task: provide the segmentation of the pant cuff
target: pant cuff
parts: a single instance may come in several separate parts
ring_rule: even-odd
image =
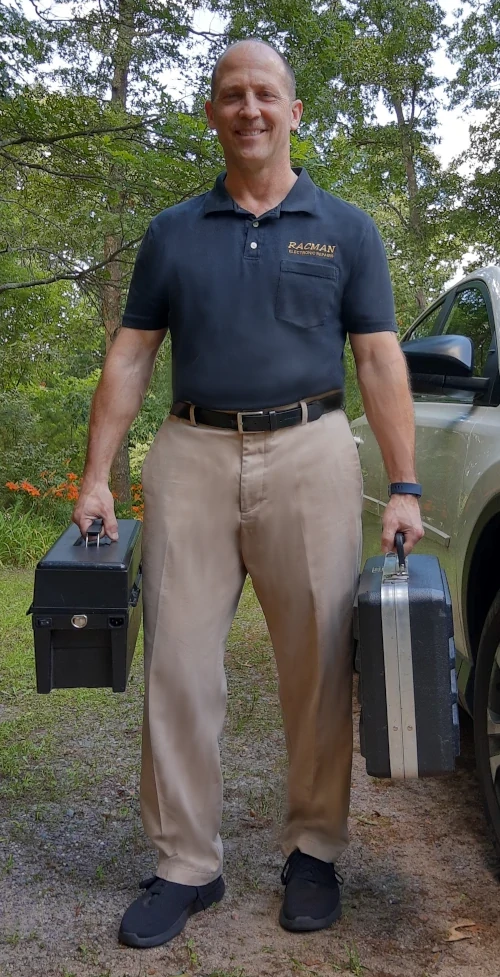
[[[210,873],[199,871],[192,866],[185,863],[176,858],[160,858],[156,873],[159,878],[180,884],[198,887],[208,884],[216,880],[222,873],[222,866],[219,867],[218,871]]]
[[[337,861],[339,857],[346,848],[348,844],[348,840],[344,839],[340,839],[336,841],[329,841],[323,838],[318,838],[313,832],[307,831],[300,831],[293,834],[287,834],[281,846],[283,854],[288,857],[295,848],[299,848],[302,852],[318,859],[329,863]]]

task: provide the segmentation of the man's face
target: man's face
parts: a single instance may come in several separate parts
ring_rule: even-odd
[[[302,114],[302,102],[291,98],[290,86],[285,67],[274,53],[262,45],[249,43],[237,47],[226,55],[221,62],[217,73],[215,99],[205,105],[209,125],[216,130],[227,162],[248,169],[259,168],[275,161],[281,164],[284,157],[289,160],[289,132],[297,128]]]

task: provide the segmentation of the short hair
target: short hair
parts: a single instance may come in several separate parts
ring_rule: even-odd
[[[243,38],[229,45],[221,54],[217,60],[212,71],[211,78],[211,101],[214,101],[216,93],[216,87],[218,71],[221,63],[225,56],[234,48],[244,43],[254,43],[262,45],[270,49],[277,55],[285,69],[289,85],[290,95],[293,100],[296,96],[296,80],[294,71],[287,59],[277,48],[267,41],[256,37],[250,37],[248,38]]]

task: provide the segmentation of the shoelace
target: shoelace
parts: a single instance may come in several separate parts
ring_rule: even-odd
[[[138,887],[141,889],[146,890],[146,894],[144,898],[145,903],[148,904],[157,896],[161,893],[166,883],[165,880],[156,876],[152,876],[140,882]]]
[[[322,863],[318,860],[301,852],[299,849],[295,849],[288,858],[281,874],[281,878],[282,884],[286,885],[293,875],[302,879],[316,883],[320,883],[331,886],[335,880],[338,885],[343,885],[344,881],[343,877],[336,871],[331,863]],[[333,867],[333,878],[331,871]]]

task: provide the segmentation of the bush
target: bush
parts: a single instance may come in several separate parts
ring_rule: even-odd
[[[68,521],[61,522],[52,521],[34,513],[21,512],[14,508],[3,511],[0,508],[0,568],[7,568],[34,567],[68,525]]]

